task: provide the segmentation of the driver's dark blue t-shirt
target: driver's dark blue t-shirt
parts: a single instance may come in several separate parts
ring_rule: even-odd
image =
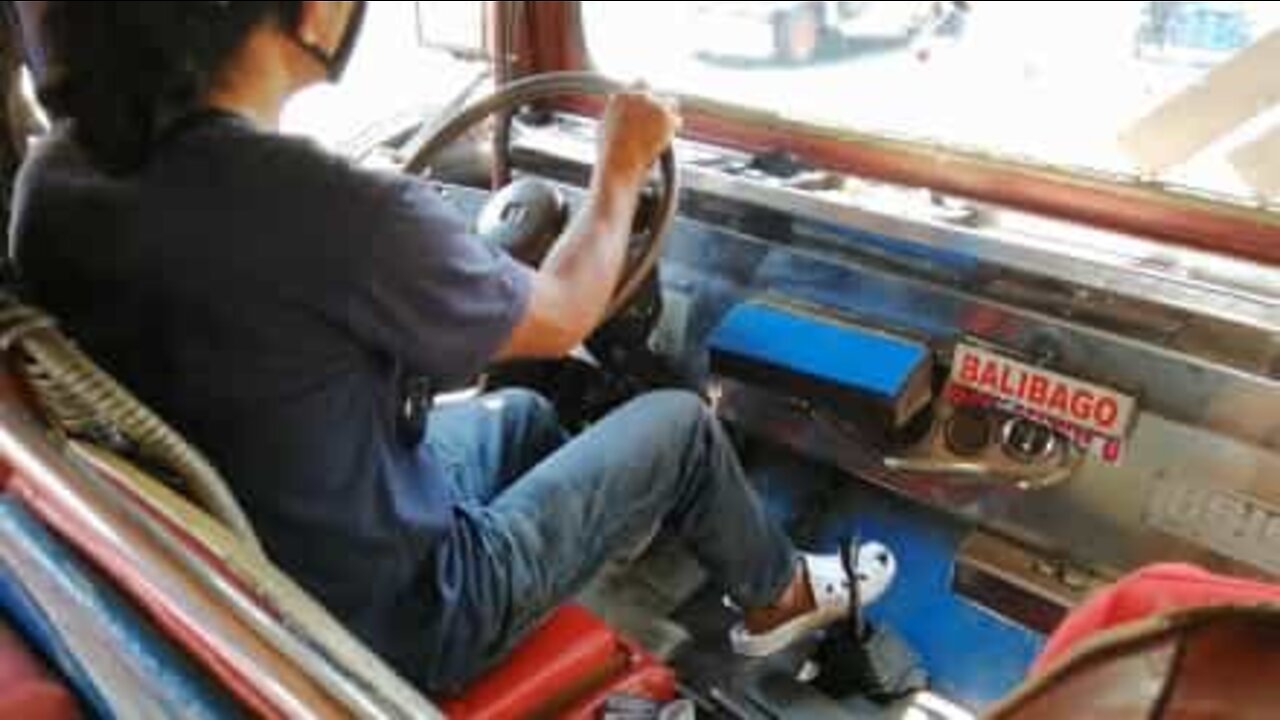
[[[432,458],[397,438],[400,377],[423,374],[439,386],[465,380],[481,369],[507,339],[527,303],[529,274],[506,256],[474,241],[433,190],[418,179],[359,170],[303,140],[258,132],[246,120],[210,113],[165,140],[142,171],[123,179],[96,172],[66,132],[56,132],[36,150],[23,170],[15,203],[14,250],[31,298],[58,316],[64,326],[95,358],[206,452],[229,480],[273,558],[408,678],[419,679],[442,625],[466,621],[467,612],[455,612],[461,577],[442,554],[455,527],[452,499]]]

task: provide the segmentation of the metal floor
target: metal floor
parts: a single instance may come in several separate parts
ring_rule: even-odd
[[[809,550],[830,550],[851,534],[885,543],[898,555],[899,572],[892,589],[867,613],[870,618],[897,631],[920,657],[930,677],[932,694],[885,709],[858,698],[830,699],[794,679],[813,643],[762,662],[736,657],[728,648],[727,633],[736,616],[724,606],[719,593],[703,587],[704,574],[676,542],[661,542],[636,563],[607,570],[582,596],[582,600],[614,624],[675,665],[684,684],[703,695],[715,694],[739,712],[724,711],[722,702],[718,716],[753,718],[962,718],[981,710],[1016,686],[1043,644],[1043,637],[985,611],[950,592],[952,558],[967,530],[953,520],[784,453],[756,452],[747,457],[747,465],[774,515],[784,522],[800,547]]]

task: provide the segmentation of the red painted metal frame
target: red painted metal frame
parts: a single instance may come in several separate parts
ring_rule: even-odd
[[[715,142],[746,151],[786,151],[815,164],[872,179],[931,188],[947,193],[1125,232],[1164,242],[1208,250],[1270,264],[1280,264],[1280,215],[1193,196],[1180,196],[1161,189],[1009,161],[1000,161],[955,151],[926,149],[917,145],[878,138],[847,136],[818,128],[729,108],[685,110],[685,137]],[[576,1],[544,1],[522,3],[524,33],[519,36],[515,55],[520,73],[590,68]],[[565,101],[564,108],[585,113],[598,113],[600,103],[582,99]]]
[[[232,695],[257,717],[280,718],[297,716],[301,712],[322,716],[341,715],[344,708],[311,678],[293,666],[243,622],[220,609],[220,602],[120,511],[103,502],[97,492],[78,481],[64,458],[43,445],[38,424],[25,408],[24,393],[7,372],[0,372],[0,439],[6,445],[0,465],[0,487],[18,497],[39,518],[84,555],[118,585],[161,630],[179,644]],[[177,591],[185,598],[175,603],[168,593]]]

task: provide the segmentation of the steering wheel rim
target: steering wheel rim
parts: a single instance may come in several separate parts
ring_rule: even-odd
[[[511,82],[488,96],[473,102],[449,117],[437,122],[403,168],[405,172],[420,175],[428,170],[433,159],[446,147],[462,137],[480,122],[495,114],[548,98],[579,94],[608,95],[627,90],[624,84],[593,72],[557,72],[532,76]],[[661,190],[652,214],[654,220],[648,232],[648,245],[640,256],[625,267],[605,316],[611,317],[624,307],[641,288],[661,257],[666,236],[675,220],[679,190],[677,166],[673,149],[669,146],[660,156],[657,163],[661,178]]]

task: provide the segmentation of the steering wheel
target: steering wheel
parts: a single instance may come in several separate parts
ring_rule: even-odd
[[[563,229],[568,217],[567,203],[551,183],[533,178],[522,178],[497,191],[486,204],[479,217],[477,233],[529,265],[538,266]],[[403,169],[418,176],[427,171],[438,153],[490,116],[515,110],[530,103],[555,97],[580,94],[607,95],[626,90],[625,85],[595,73],[585,72],[562,72],[537,75],[515,81],[476,101],[435,125]],[[605,316],[611,318],[626,306],[645,285],[661,256],[665,237],[674,223],[678,193],[678,180],[673,150],[667,147],[658,160],[660,183],[656,198],[650,203],[641,203],[633,227],[639,229],[633,237],[628,259]]]

